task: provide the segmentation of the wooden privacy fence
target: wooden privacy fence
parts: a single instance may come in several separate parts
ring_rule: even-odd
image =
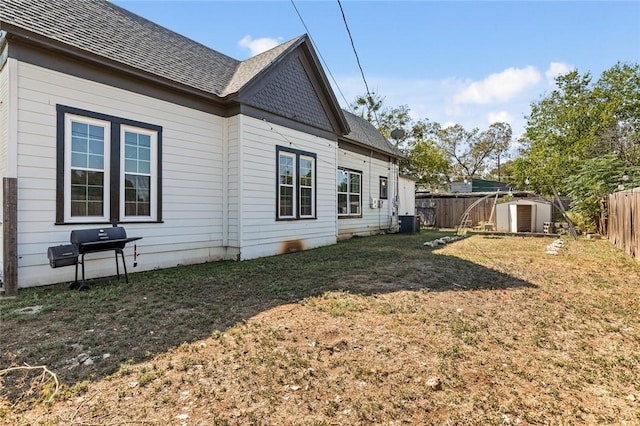
[[[420,216],[420,223],[424,226],[432,226],[442,228],[455,228],[461,225],[462,217],[467,209],[473,204],[484,197],[480,195],[478,196],[442,197],[416,198],[415,202],[416,208],[416,214]],[[496,224],[496,215],[495,211],[491,215],[495,200],[495,196],[493,195],[481,201],[469,212],[468,223],[467,225],[476,226],[482,223],[490,223]],[[552,218],[561,218],[561,212],[554,206],[552,206]],[[561,201],[564,207],[568,208],[569,200],[562,197]],[[541,199],[538,197],[525,197],[517,197],[519,198],[533,200]],[[500,194],[503,196],[507,194]]]
[[[459,226],[463,215],[468,208],[483,197],[465,197],[463,198],[452,198],[416,199],[416,207],[417,213],[420,217],[421,223],[427,226],[434,226],[442,228],[454,228]],[[489,197],[481,202],[469,212],[469,217],[470,225],[474,226],[482,222],[489,222],[494,203],[495,197]],[[491,222],[495,223],[495,211]]]
[[[640,260],[640,188],[636,188],[632,190],[622,191],[609,195],[608,204],[608,214],[607,235],[609,240],[617,247],[624,251],[630,256]]]

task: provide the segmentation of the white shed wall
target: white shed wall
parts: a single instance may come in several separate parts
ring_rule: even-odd
[[[18,145],[17,164],[18,190],[18,272],[19,288],[71,280],[74,273],[74,267],[50,269],[46,255],[48,246],[68,243],[71,229],[93,227],[89,226],[55,225],[56,179],[56,105],[59,104],[162,126],[163,130],[162,151],[162,163],[163,223],[125,224],[128,235],[144,237],[137,243],[139,256],[137,271],[233,257],[238,253],[229,253],[223,246],[223,166],[225,119],[206,113],[24,63],[18,63]],[[87,255],[87,273],[88,277],[114,275],[115,267],[112,253]],[[129,244],[125,253],[130,263],[133,244]],[[135,271],[130,264],[129,271]]]
[[[551,204],[524,200],[509,201],[511,202],[500,203],[496,205],[496,232],[511,232],[511,223],[514,209],[510,208],[510,206],[517,205],[531,205],[536,207],[533,212],[535,223],[532,232],[541,233],[544,231],[544,222],[550,222],[552,219],[552,208]]]
[[[336,243],[335,225],[337,208],[336,199],[335,142],[315,136],[245,116],[241,116],[239,124],[241,134],[239,142],[241,155],[239,161],[242,166],[242,180],[240,188],[241,260],[287,252],[289,243],[294,246],[298,244],[305,249]],[[316,154],[316,204],[317,218],[298,220],[276,220],[276,198],[277,194],[276,179],[276,149],[278,145]]]
[[[353,236],[363,236],[376,234],[388,229],[397,222],[392,223],[393,202],[396,192],[396,185],[394,169],[395,165],[388,162],[341,148],[338,151],[338,167],[346,168],[352,170],[362,172],[362,217],[338,217],[338,228],[339,238],[349,238]],[[380,177],[388,177],[388,198],[382,201],[382,208],[371,208],[372,199],[380,199],[380,192],[379,185]],[[334,187],[335,195],[338,188]],[[337,214],[337,208],[334,214]]]

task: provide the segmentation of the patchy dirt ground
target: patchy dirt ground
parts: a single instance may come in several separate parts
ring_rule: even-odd
[[[70,293],[61,287],[25,293],[17,301],[3,301],[2,344],[3,366],[46,365],[61,382],[57,393],[51,376],[39,370],[11,372],[2,376],[0,423],[23,425],[73,425],[168,424],[175,425],[290,424],[324,425],[367,424],[531,425],[536,424],[640,424],[640,264],[617,251],[606,241],[568,240],[557,256],[545,254],[549,239],[475,236],[434,250],[421,244],[442,234],[423,233],[417,236],[393,235],[354,240],[318,250],[243,263],[215,264],[133,275],[131,289],[114,282],[99,283],[88,293]],[[42,312],[30,315],[16,314],[15,309],[42,304]]]

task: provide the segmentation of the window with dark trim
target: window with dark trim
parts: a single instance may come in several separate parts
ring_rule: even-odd
[[[382,199],[388,199],[388,178],[386,177],[381,176],[380,178],[379,185],[379,198]]]
[[[353,216],[360,217],[362,214],[362,198],[361,194],[362,188],[362,172],[345,169],[338,169],[337,174],[338,213],[338,217],[344,217]]]
[[[278,220],[316,219],[316,154],[280,146],[276,146],[277,158],[277,195],[276,216]]]
[[[57,188],[56,223],[99,223],[112,221],[123,222],[161,222],[161,161],[162,127],[70,107],[57,105]]]

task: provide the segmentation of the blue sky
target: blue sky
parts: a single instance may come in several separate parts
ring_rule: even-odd
[[[581,73],[590,72],[594,79],[617,62],[640,63],[640,1],[494,1],[367,1],[341,0],[369,88],[384,97],[387,106],[407,105],[415,119],[428,119],[445,125],[459,123],[469,129],[476,127],[484,130],[494,121],[509,121],[516,136],[522,132],[531,103],[553,90],[553,77],[575,68]],[[307,32],[290,0],[266,1],[196,1],[112,0],[118,5],[229,56],[241,60]],[[366,91],[341,14],[337,0],[293,0],[307,27],[340,103],[344,107]]]

